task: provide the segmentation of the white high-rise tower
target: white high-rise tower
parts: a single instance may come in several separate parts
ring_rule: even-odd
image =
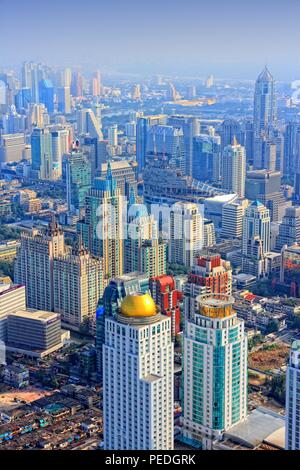
[[[104,440],[105,450],[173,450],[173,344],[171,338],[171,318],[161,315],[152,298],[149,294],[136,293],[125,297],[118,312],[115,316],[107,316],[105,322],[105,342],[103,346],[103,404]]]

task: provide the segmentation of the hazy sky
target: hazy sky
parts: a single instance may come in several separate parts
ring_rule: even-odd
[[[34,60],[55,65],[107,66],[112,70],[134,72],[183,74],[187,76],[214,74],[220,77],[255,78],[266,62],[278,80],[300,79],[300,0],[290,0],[138,0],[0,0],[0,66],[14,65],[26,60]]]

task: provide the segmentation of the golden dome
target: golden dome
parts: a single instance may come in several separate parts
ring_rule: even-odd
[[[128,317],[149,317],[157,315],[157,308],[154,301],[150,295],[141,293],[136,293],[132,294],[126,296],[124,300],[122,301],[120,310],[122,315]]]

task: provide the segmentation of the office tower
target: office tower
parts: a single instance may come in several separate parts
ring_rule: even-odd
[[[161,315],[153,300],[149,294],[139,293],[125,297],[117,314],[112,317],[105,317],[105,343],[103,349],[103,406],[104,446],[106,450],[173,450],[173,369],[174,351],[171,336],[171,323],[170,318]]]
[[[238,197],[243,198],[245,194],[246,163],[245,149],[234,139],[233,144],[228,146],[224,148],[222,156],[222,187],[229,192],[236,193]]]
[[[184,337],[184,370],[183,405],[184,412],[183,425],[183,433],[188,439],[200,441],[204,450],[212,449],[214,440],[221,440],[224,433],[236,424],[243,421],[247,416],[247,336],[244,331],[244,322],[238,318],[233,308],[234,298],[223,294],[197,296],[195,310],[190,315],[188,311]]]
[[[23,158],[23,152],[25,148],[25,138],[23,133],[19,133],[15,134],[3,134],[0,138],[0,166],[6,163],[15,162],[20,162]]]
[[[103,140],[103,136],[101,128],[99,122],[96,118],[94,113],[91,109],[85,108],[86,109],[81,109],[77,111],[76,116],[77,114],[77,130],[78,134],[88,134],[91,138],[96,138],[100,141]]]
[[[245,197],[253,201],[258,200],[264,204],[270,211],[271,221],[281,221],[286,208],[291,205],[291,202],[286,200],[281,190],[281,175],[279,171],[261,170],[248,171],[246,176]]]
[[[97,257],[103,258],[103,267],[105,279],[122,275],[123,271],[123,247],[125,235],[124,232],[126,221],[126,209],[127,201],[125,197],[121,195],[120,191],[117,187],[116,182],[112,175],[110,162],[107,167],[107,173],[105,178],[95,178],[94,185],[88,193],[86,197],[85,212],[85,219],[78,224],[78,230],[81,234],[85,245],[92,254]]]
[[[45,107],[44,104],[32,104],[30,105],[29,114],[29,126],[31,130],[34,127],[38,127],[40,128],[45,126],[49,124],[49,115],[48,115]]]
[[[242,126],[243,140],[243,145],[245,146],[246,156],[246,160],[248,164],[253,165],[254,157],[254,128],[253,121],[251,120],[248,120],[244,121]]]
[[[74,151],[65,156],[65,167],[66,185],[67,197],[68,211],[71,213],[76,213],[81,216],[83,214],[85,205],[85,198],[91,188],[91,164],[83,154],[81,151]]]
[[[161,155],[163,159],[167,161],[171,168],[179,169],[184,175],[186,170],[184,137],[182,128],[180,128],[164,125],[153,125],[148,128],[146,155],[146,164],[158,155]]]
[[[254,104],[254,130],[255,136],[259,136],[263,132],[267,130],[271,126],[275,126],[277,121],[277,107],[275,89],[275,82],[272,75],[266,66],[259,76],[257,80],[255,85]]]
[[[44,234],[34,229],[31,234],[25,233],[21,234],[21,244],[18,250],[15,265],[15,274],[14,279],[17,284],[25,285],[26,289],[26,303],[28,307],[43,310],[52,311],[54,303],[53,294],[53,262],[54,258],[65,254],[64,235],[53,220]]]
[[[270,139],[268,135],[262,135],[254,137],[254,169],[266,169],[270,171],[275,171],[276,167],[276,162],[277,150],[276,143]]]
[[[36,354],[43,354],[55,351],[57,349],[62,346],[61,341],[61,322],[59,314],[46,311],[32,310],[23,310],[17,311],[8,315],[7,328],[7,350],[24,351],[31,351]]]
[[[291,246],[296,244],[300,244],[300,206],[294,206],[292,207],[288,207],[285,212],[282,222],[279,227],[279,233],[276,240],[276,251],[281,251],[283,245]]]
[[[65,114],[70,114],[71,112],[71,102],[70,87],[64,86],[65,87],[61,87],[57,88],[57,98],[58,112]]]
[[[242,129],[240,123],[234,119],[225,119],[222,124],[219,130],[219,133],[221,137],[221,146],[222,150],[226,147],[235,144],[233,143],[242,145],[243,143]]]
[[[118,144],[118,129],[116,124],[108,128],[108,141],[109,145],[113,146],[117,146]]]
[[[285,441],[286,450],[300,450],[300,413],[299,411],[300,407],[299,403],[298,392],[300,385],[300,341],[296,340],[292,344],[286,378],[286,410]]]
[[[215,170],[219,164],[221,152],[220,141],[220,136],[210,136],[202,134],[193,138],[193,166],[192,176],[196,179],[202,181],[208,182],[219,181],[219,177],[215,178]]]
[[[296,121],[292,121],[287,123],[284,134],[284,162],[283,173],[285,177],[293,181],[294,177],[294,174],[296,167],[298,152],[298,143],[300,139],[300,123]]]
[[[171,318],[171,323],[172,339],[174,340],[176,335],[180,332],[180,306],[182,299],[182,292],[176,289],[174,277],[169,275],[163,275],[159,276],[150,278],[149,282],[149,286],[152,298],[153,298],[155,303],[160,309],[162,314],[166,315]]]
[[[42,179],[52,179],[52,139],[50,130],[47,128],[35,128],[31,135],[31,145],[32,165],[32,169],[37,178]]]
[[[102,260],[93,258],[81,244],[80,239],[72,253],[54,259],[53,264],[54,311],[61,314],[61,321],[66,324],[71,328],[78,330],[84,321],[93,319],[99,299],[103,294],[103,279]]]
[[[136,160],[138,164],[138,169],[139,173],[142,173],[145,165],[146,154],[147,150],[148,130],[150,126],[155,125],[161,124],[162,125],[166,123],[166,115],[154,115],[152,116],[141,116],[137,118],[136,137]]]
[[[54,112],[54,88],[52,82],[49,80],[41,80],[39,83],[39,101],[44,104],[49,114]]]
[[[248,245],[250,240],[257,236],[262,242],[263,250],[263,254],[264,254],[270,251],[270,218],[269,211],[263,204],[258,201],[254,201],[246,208],[245,213],[243,225],[243,239],[242,248],[243,254],[248,255]]]
[[[204,225],[203,229],[204,233],[203,237],[203,247],[206,248],[214,246],[216,244],[216,240],[215,229],[214,225],[212,221],[208,219],[204,219]]]
[[[283,175],[284,163],[284,135],[282,131],[277,128],[271,128],[269,131],[269,137],[273,145],[275,145],[276,149],[275,168],[275,170],[280,171],[281,175]]]
[[[249,203],[248,199],[243,201],[235,201],[224,205],[222,209],[222,229],[221,233],[222,237],[230,239],[242,238],[243,228],[243,220],[246,209]]]
[[[15,105],[11,105],[8,110],[7,114],[2,114],[2,134],[12,134],[21,133],[25,132],[26,126],[26,117],[23,115],[17,113]]]
[[[56,180],[61,178],[62,174],[62,161],[63,157],[69,150],[69,129],[60,129],[51,131],[52,151],[52,179]]]
[[[247,208],[245,212],[243,224],[242,249],[242,266],[243,272],[256,276],[258,279],[266,276],[267,272],[267,262],[266,255],[270,250],[270,216],[269,211],[263,204],[258,201],[253,201]]]
[[[200,212],[197,204],[191,203],[177,202],[172,206],[170,214],[170,231],[169,254],[169,263],[176,263],[187,266],[192,266],[195,258],[200,252],[203,246],[203,218]]]
[[[2,340],[5,344],[7,337],[7,315],[18,310],[22,310],[26,309],[26,303],[25,286],[9,283],[0,283],[0,345]]]
[[[192,116],[177,115],[173,115],[168,118],[167,124],[172,126],[181,128],[183,132],[184,144],[184,155],[185,161],[184,170],[184,174],[192,176],[193,172],[193,149],[194,137],[199,134],[199,123],[198,119]]]
[[[72,76],[72,72],[70,68],[64,68],[60,73],[59,87],[66,87],[70,88],[71,84]]]
[[[72,72],[72,77],[70,87],[71,95],[75,97],[79,97],[83,96],[83,79],[80,73],[78,72],[74,72],[73,74]]]

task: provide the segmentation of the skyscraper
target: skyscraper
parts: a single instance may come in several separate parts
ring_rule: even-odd
[[[221,154],[220,137],[218,136],[211,136],[202,134],[194,137],[193,140],[193,160],[192,169],[193,167],[192,176],[196,179],[201,181],[210,182],[217,181],[220,179],[215,177],[215,170],[219,163]]]
[[[91,188],[91,164],[83,154],[81,151],[74,151],[65,156],[65,167],[67,198],[68,210],[72,213],[77,212],[79,216],[83,213],[85,205],[85,198]]]
[[[84,108],[77,111],[76,116],[77,114],[77,130],[78,134],[87,134],[91,137],[96,138],[100,141],[103,140],[103,136],[100,124],[96,118],[93,110],[88,108]]]
[[[50,114],[54,112],[54,88],[52,82],[49,80],[41,80],[39,83],[39,102],[44,104],[47,109],[48,113],[50,113]]]
[[[173,115],[168,118],[167,124],[175,127],[179,127],[183,130],[184,146],[184,159],[185,157],[184,173],[189,176],[192,176],[193,172],[193,149],[194,137],[199,134],[199,122],[197,118],[193,116]]]
[[[52,141],[51,134],[48,128],[35,128],[32,133],[31,138],[32,169],[35,173],[36,177],[40,179],[51,179],[52,175]]]
[[[286,383],[286,427],[285,425],[286,433],[286,450],[300,450],[300,408],[298,394],[299,396],[300,378],[300,341],[294,341],[290,353],[289,364],[287,368]]]
[[[71,111],[71,102],[70,87],[64,86],[65,87],[61,87],[57,88],[57,94],[58,112],[60,112],[64,114],[69,114]]]
[[[300,206],[293,206],[287,208],[284,216],[282,222],[279,227],[279,233],[276,240],[276,251],[281,251],[283,245],[287,245],[289,247],[296,244],[296,243],[300,245]]]
[[[229,192],[237,193],[238,197],[243,198],[245,194],[246,163],[245,149],[234,139],[233,144],[228,146],[224,148],[222,158],[222,177],[223,175],[222,187]]]
[[[110,162],[107,167],[107,172],[106,177],[100,178],[95,178],[93,186],[86,196],[85,212],[85,216],[84,220],[78,223],[78,231],[82,236],[85,246],[94,256],[103,258],[103,268],[105,278],[116,277],[123,274],[123,248],[125,236],[126,212],[127,199],[121,195],[120,190],[117,188],[115,179],[112,176]]]
[[[187,266],[192,266],[194,262],[195,257],[200,254],[200,250],[202,249],[204,240],[203,227],[203,218],[200,212],[197,204],[191,203],[178,202],[173,205],[170,214],[170,232],[169,255],[169,263],[176,263]]]
[[[173,349],[173,344],[171,338],[171,323],[170,318],[161,315],[150,295],[138,293],[125,297],[117,314],[113,317],[106,317],[105,324],[105,343],[103,347],[103,410],[104,432],[104,445],[106,450],[173,450],[173,444]]]
[[[275,82],[272,75],[266,66],[259,76],[257,80],[255,85],[254,104],[254,130],[255,136],[260,136],[262,132],[268,131],[269,126],[275,126],[277,119],[277,107],[275,89]]]
[[[26,286],[26,303],[28,307],[40,310],[53,311],[54,303],[53,280],[53,268],[54,258],[65,254],[64,234],[53,220],[44,234],[34,229],[32,234],[23,233],[21,236],[21,244],[18,250],[15,265],[15,282]]]
[[[164,160],[168,161],[171,167],[181,170],[184,175],[186,171],[185,150],[184,136],[182,128],[175,127],[164,125],[153,125],[149,127],[147,135],[147,141],[145,162],[147,163],[147,160],[152,160],[157,155],[161,155]]]
[[[247,199],[243,201],[236,201],[226,204],[222,208],[222,231],[221,233],[222,237],[230,239],[242,238],[243,228],[243,220],[246,209],[249,203]]]
[[[79,241],[78,246],[75,246],[72,254],[65,254],[53,259],[53,267],[54,311],[61,314],[61,320],[71,328],[78,330],[84,321],[93,319],[95,314],[98,302],[103,293],[103,277],[102,260],[94,258],[83,248]]]
[[[153,125],[164,124],[166,123],[166,115],[155,115],[151,116],[141,116],[137,118],[136,137],[136,160],[138,164],[138,170],[140,174],[142,173],[145,165],[145,162],[147,149],[148,131],[149,127]]]
[[[254,275],[257,279],[265,277],[267,273],[267,262],[266,255],[270,250],[270,216],[269,211],[263,204],[258,201],[253,201],[247,208],[245,212],[243,224],[242,251],[242,266],[243,272]]]
[[[219,295],[206,295],[197,297],[195,311],[187,317],[184,338],[184,385],[183,394],[184,406],[183,433],[188,439],[200,441],[203,449],[212,449],[214,440],[221,440],[224,432],[228,431],[234,425],[244,420],[247,415],[247,336],[244,331],[244,322],[238,318],[233,308],[234,299],[229,296],[223,294]]]

